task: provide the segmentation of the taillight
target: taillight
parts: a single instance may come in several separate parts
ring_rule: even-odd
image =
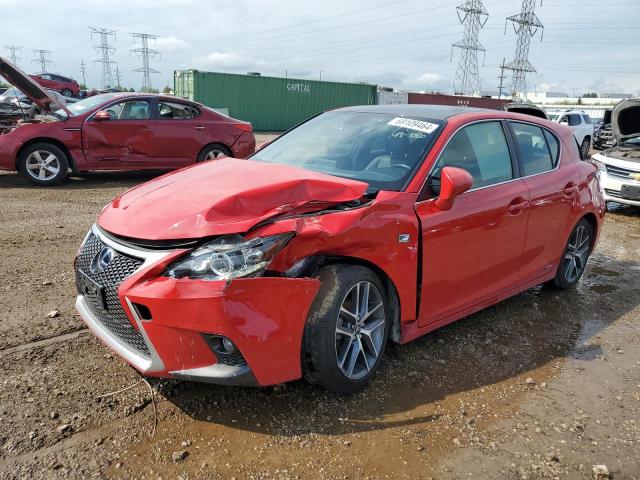
[[[246,132],[251,133],[252,133],[252,125],[249,123],[237,123],[239,124],[235,124],[235,127]]]

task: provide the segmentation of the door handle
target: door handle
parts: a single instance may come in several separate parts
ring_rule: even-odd
[[[524,211],[529,205],[529,201],[521,197],[517,197],[511,201],[507,209],[507,213],[510,215],[518,215]]]
[[[199,130],[203,130],[206,128],[203,126],[196,126],[192,128],[195,128],[193,129]]]
[[[577,192],[577,185],[573,182],[569,182],[563,189],[563,194],[568,197],[571,197],[576,190]]]

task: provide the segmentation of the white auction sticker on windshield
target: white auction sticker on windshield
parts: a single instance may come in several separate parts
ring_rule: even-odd
[[[438,125],[431,123],[413,119],[400,117],[397,117],[388,122],[388,125],[400,127],[418,131],[426,133],[431,133],[438,128]]]

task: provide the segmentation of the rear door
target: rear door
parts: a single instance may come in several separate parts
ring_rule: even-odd
[[[95,121],[93,114],[84,123],[82,129],[83,149],[87,160],[93,169],[107,169],[111,168],[124,169],[149,168],[157,167],[157,163],[153,157],[154,135],[150,126],[152,110],[152,100],[146,98],[123,100],[103,108],[111,113],[111,119],[104,121]]]
[[[443,150],[427,182],[425,199],[415,206],[421,222],[422,246],[422,283],[419,319],[420,327],[443,321],[448,317],[456,316],[514,287],[519,281],[519,271],[522,266],[527,220],[528,191],[524,181],[519,178],[519,169],[505,122],[499,121],[482,121],[465,126],[452,136]],[[472,189],[457,198],[451,210],[441,211],[433,204],[439,190],[439,175],[444,166],[454,166],[467,170],[475,180]]]
[[[212,128],[202,121],[201,114],[198,108],[185,102],[158,100],[153,121],[151,125],[155,138],[153,153],[157,161],[172,167],[185,165],[196,162],[199,151],[206,145],[207,129]]]
[[[510,121],[524,182],[528,188],[530,197],[527,230],[523,264],[520,275],[523,281],[530,281],[554,272],[565,245],[567,228],[573,209],[579,206],[578,195],[580,180],[578,165],[574,162],[568,161],[561,164],[561,155],[570,155],[561,149],[562,143],[554,132],[538,125],[521,122]]]

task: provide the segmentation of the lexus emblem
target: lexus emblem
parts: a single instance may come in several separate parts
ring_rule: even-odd
[[[111,248],[107,247],[103,247],[94,257],[91,263],[90,267],[90,271],[95,274],[102,273],[109,265],[112,261],[114,257],[114,252]]]

